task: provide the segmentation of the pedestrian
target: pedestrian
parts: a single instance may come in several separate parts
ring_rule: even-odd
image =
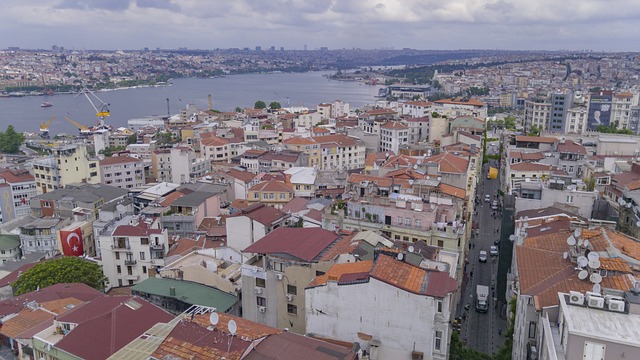
[[[502,335],[502,330],[500,327],[498,330],[499,335]]]
[[[473,271],[470,272],[470,276],[472,279],[473,275]]]

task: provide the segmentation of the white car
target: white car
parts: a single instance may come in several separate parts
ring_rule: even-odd
[[[498,247],[496,246],[491,246],[490,249],[490,255],[493,256],[497,256],[498,254]]]
[[[484,251],[480,251],[479,256],[479,261],[482,262],[487,262],[487,252],[483,250]]]
[[[497,210],[498,208],[498,202],[495,200],[494,200],[491,205],[491,207],[493,210]]]
[[[484,200],[485,202],[489,202],[491,201],[491,197],[488,193],[487,195],[485,195]]]

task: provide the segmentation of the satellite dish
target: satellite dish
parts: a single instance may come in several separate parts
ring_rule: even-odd
[[[588,259],[585,257],[583,256],[579,256],[577,260],[578,264],[580,267],[584,267],[588,265]]]
[[[639,220],[636,224],[636,226],[640,227],[640,222]]]
[[[589,240],[585,239],[583,245],[585,246],[583,247],[588,247],[589,243]]]
[[[418,169],[418,165],[416,164],[414,164],[413,169],[416,170]]]
[[[409,246],[408,249],[409,252],[412,253],[413,253],[415,249],[414,248],[413,246]]]
[[[237,326],[235,320],[230,320],[228,324],[228,331],[233,335],[235,335],[237,330]]]
[[[397,255],[397,259],[400,261],[402,261],[404,258],[404,254],[402,253],[398,253]]]
[[[599,284],[602,280],[602,276],[601,275],[597,273],[592,273],[590,277],[590,281],[595,284]]]
[[[523,217],[521,216],[519,219],[520,223],[521,222],[523,221]]]
[[[524,219],[525,222],[529,220],[529,217],[527,216],[525,216]]]
[[[509,240],[512,241],[516,240],[515,239],[515,235],[513,234],[509,236]]]
[[[593,260],[589,260],[588,262],[588,266],[593,269],[598,269],[600,266],[601,265],[599,260],[597,259]]]
[[[581,281],[582,280],[586,279],[588,275],[588,271],[585,270],[581,270],[578,275],[578,277]]]
[[[583,241],[582,239],[578,239],[577,242],[578,246],[581,247],[583,246]]]
[[[563,259],[567,259],[569,255],[569,253],[568,252],[564,252],[563,255]]]
[[[593,260],[598,260],[599,258],[599,254],[595,252],[590,252],[587,256],[588,260],[592,261]]]
[[[576,241],[574,237],[573,236],[569,236],[567,239],[567,244],[570,246],[574,246],[576,243]]]
[[[529,226],[529,223],[527,222],[524,223],[524,227],[526,230]]]
[[[575,229],[574,233],[574,237],[578,238],[578,236],[579,238],[581,234],[581,230],[578,228],[576,229]]]
[[[209,322],[210,320],[211,325],[216,326],[219,321],[219,317],[217,313],[216,312],[212,312],[209,317]]]
[[[625,201],[621,198],[620,199],[619,197],[618,202],[620,205],[624,205]]]
[[[601,289],[601,285],[596,283],[596,284],[593,285],[592,291],[596,293],[600,293]]]

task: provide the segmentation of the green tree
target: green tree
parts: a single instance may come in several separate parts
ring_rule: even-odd
[[[487,354],[474,349],[470,349],[466,347],[460,339],[458,332],[453,332],[451,338],[449,352],[449,360],[491,360],[491,356]]]
[[[265,109],[266,107],[266,103],[264,101],[260,100],[257,100],[254,105],[254,109]]]
[[[129,144],[136,144],[138,139],[137,134],[133,134],[129,136],[127,142]]]
[[[240,113],[242,112],[242,108],[238,106],[235,108],[235,112]]]
[[[273,110],[280,109],[281,109],[281,104],[278,102],[274,101],[269,104],[269,108]]]
[[[530,129],[528,133],[526,134],[529,136],[539,136],[540,134],[540,129],[535,125],[533,125]]]
[[[437,118],[441,117],[440,114],[434,111],[434,113],[433,111],[431,115],[432,117],[433,118]]]
[[[107,147],[99,151],[99,154],[101,154],[105,156],[106,157],[110,157],[114,154],[113,153],[125,150],[125,147],[123,146],[115,146],[113,147]]]
[[[595,187],[595,180],[594,176],[590,176],[590,178],[589,179],[585,181],[587,186],[587,190],[590,191],[594,191]]]
[[[504,120],[504,124],[507,129],[515,129],[516,125],[516,118],[513,116],[507,116]]]
[[[9,153],[14,154],[20,152],[20,146],[24,143],[25,139],[24,134],[16,132],[13,125],[8,125],[5,132],[0,132],[0,152],[5,153]]]
[[[100,291],[104,290],[107,280],[98,264],[79,257],[68,256],[56,258],[47,261],[36,265],[32,268],[21,274],[18,278],[12,285],[14,289],[14,295],[16,296],[34,291],[39,288],[43,288],[60,283],[83,283]]]

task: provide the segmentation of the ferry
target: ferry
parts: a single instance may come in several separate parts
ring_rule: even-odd
[[[51,107],[54,105],[50,102],[42,102],[40,106],[44,108],[47,107]]]

